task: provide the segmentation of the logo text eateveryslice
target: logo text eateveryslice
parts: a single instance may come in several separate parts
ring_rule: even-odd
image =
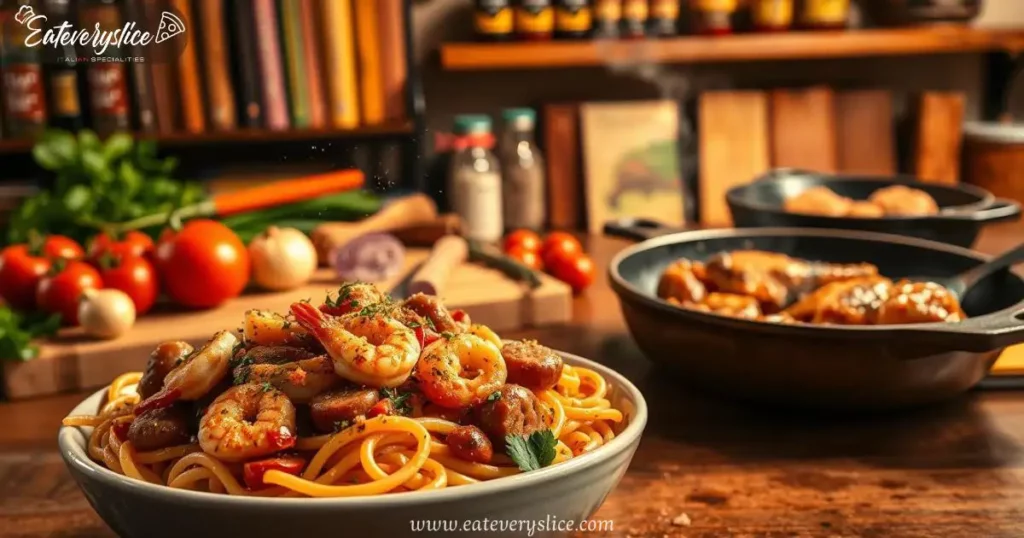
[[[146,30],[137,30],[135,22],[126,22],[123,27],[115,30],[102,30],[98,22],[92,31],[85,29],[73,30],[71,24],[65,20],[58,26],[46,29],[40,27],[47,19],[46,15],[34,13],[31,6],[23,5],[15,16],[16,21],[31,30],[25,41],[26,46],[33,47],[41,43],[58,48],[74,44],[81,46],[91,45],[95,54],[100,55],[111,45],[117,47],[126,46],[145,46],[152,42],[159,44],[186,31],[185,23],[173,13],[165,11],[161,14],[160,22],[155,35]]]

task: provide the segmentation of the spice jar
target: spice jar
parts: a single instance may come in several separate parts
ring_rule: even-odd
[[[622,19],[622,0],[593,0],[593,32],[596,37],[615,37],[619,35],[619,29]]]
[[[704,35],[726,35],[733,33],[732,17],[738,6],[738,0],[692,0],[695,32]]]
[[[554,13],[551,0],[517,0],[515,7],[515,29],[518,36],[526,40],[546,40],[552,37],[554,29]]]
[[[503,114],[505,127],[501,142],[501,156],[503,187],[502,197],[504,209],[503,214],[505,227],[510,230],[522,228],[537,230],[543,228],[545,217],[545,172],[543,158],[534,140],[534,135],[536,115],[534,110],[526,108],[506,109]]]
[[[680,0],[650,0],[649,5],[649,21],[650,35],[654,36],[665,37],[674,36],[678,34],[678,20],[680,12]]]
[[[590,33],[592,28],[592,14],[589,0],[556,0],[555,11],[555,31],[556,37],[564,39],[574,39],[587,37]]]
[[[794,7],[794,0],[752,0],[751,6],[753,26],[756,31],[767,32],[787,31],[792,26]]]
[[[480,39],[486,41],[500,41],[509,40],[513,35],[513,12],[511,0],[475,0],[474,23],[477,34]]]
[[[494,139],[490,117],[481,115],[460,115],[455,118],[455,129],[454,152],[449,173],[448,196],[452,210],[461,217],[463,225],[463,235],[467,238],[485,242],[496,242],[502,237],[503,227],[502,180],[498,161],[492,151]]]
[[[802,0],[802,6],[799,17],[799,23],[802,28],[818,30],[829,30],[844,29],[847,25],[850,8],[850,0]]]
[[[634,38],[643,37],[646,32],[646,26],[649,13],[647,0],[623,0],[622,7],[622,35],[625,37]]]

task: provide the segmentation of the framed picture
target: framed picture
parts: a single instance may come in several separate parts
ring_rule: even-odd
[[[656,219],[669,225],[680,226],[684,224],[684,194],[679,155],[679,107],[675,101],[639,101],[608,103],[585,103],[580,110],[588,231],[598,233],[607,220],[628,217],[639,217]]]

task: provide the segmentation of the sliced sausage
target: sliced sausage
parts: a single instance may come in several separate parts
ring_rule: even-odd
[[[446,442],[452,454],[462,460],[486,464],[490,462],[493,456],[493,445],[481,429],[475,426],[459,426],[447,435]]]
[[[507,383],[520,385],[534,391],[546,390],[555,386],[561,375],[563,368],[562,358],[552,350],[532,340],[506,342],[502,348],[501,353],[508,371]]]
[[[161,390],[166,375],[185,359],[193,350],[193,346],[183,341],[170,341],[159,344],[149,357],[146,368],[137,389],[142,401]]]
[[[448,332],[457,333],[462,332],[462,327],[455,321],[450,313],[437,297],[426,295],[421,293],[417,293],[406,299],[403,306],[426,319],[435,331],[439,333]]]
[[[281,364],[308,359],[317,356],[312,352],[301,347],[281,346],[256,346],[244,353],[242,360],[252,364]]]
[[[191,438],[189,423],[190,414],[187,407],[173,405],[168,407],[152,409],[134,418],[128,430],[128,438],[138,451],[148,451],[190,443]]]
[[[478,408],[478,417],[481,428],[495,445],[504,447],[506,435],[528,435],[545,428],[546,424],[544,419],[545,411],[542,403],[532,392],[524,387],[513,384],[506,384],[494,395]]]
[[[314,426],[319,432],[334,432],[338,422],[351,421],[358,417],[366,414],[380,399],[378,391],[373,389],[351,387],[332,391],[317,395],[310,401],[310,410]]]

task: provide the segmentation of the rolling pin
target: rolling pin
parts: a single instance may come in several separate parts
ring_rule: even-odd
[[[440,215],[432,221],[392,231],[391,233],[405,245],[411,247],[429,247],[435,244],[438,240],[447,235],[461,235],[461,219],[457,214],[448,213]]]
[[[399,198],[387,204],[375,214],[361,221],[349,223],[341,222],[321,224],[314,229],[311,235],[321,263],[326,263],[332,251],[344,245],[355,238],[374,232],[387,232],[433,222],[438,216],[436,205],[430,198],[423,194],[416,194]]]
[[[468,259],[468,246],[465,240],[458,236],[450,235],[437,240],[427,260],[409,281],[408,290],[410,294],[421,293],[437,296],[441,295],[453,269]]]

